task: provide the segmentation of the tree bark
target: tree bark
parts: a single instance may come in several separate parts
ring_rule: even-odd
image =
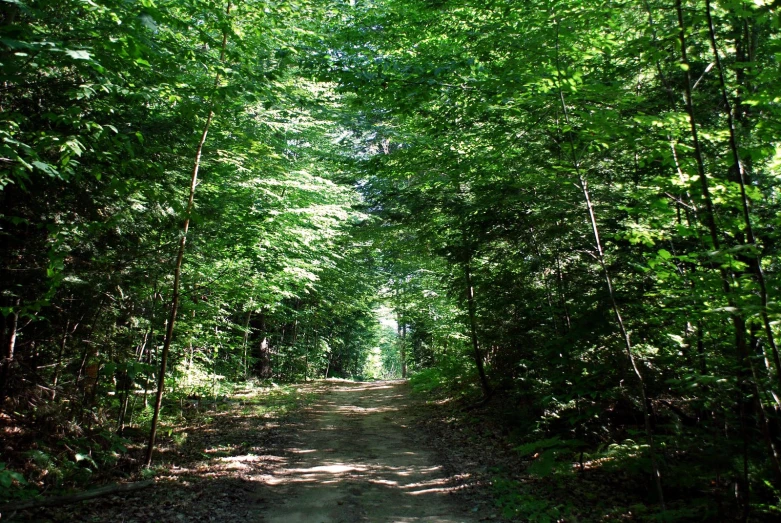
[[[406,379],[408,370],[407,367],[407,330],[406,319],[402,315],[401,328],[401,338],[400,353],[401,365],[402,379]]]
[[[78,327],[84,316],[82,316],[81,319],[70,328],[70,320],[66,320],[66,325],[61,339],[60,341],[59,350],[52,382],[52,395],[51,399],[55,400],[57,392],[57,388],[62,368],[62,363],[67,343],[68,337],[74,334]]]
[[[752,379],[753,369],[747,345],[746,334],[746,322],[739,310],[733,294],[728,271],[722,267],[717,269],[721,279],[724,294],[731,312],[730,316],[735,332],[736,358],[739,366],[738,377],[742,395],[745,399],[749,389],[753,389],[758,398],[756,410],[768,450],[768,456],[772,463],[777,480],[781,483],[781,457],[772,438],[764,429],[767,417],[759,395],[756,380]],[[681,58],[685,73],[684,88],[686,111],[689,118],[695,163],[697,167],[703,199],[705,203],[704,219],[708,228],[713,249],[718,252],[721,246],[715,219],[715,213],[705,170],[705,165],[700,145],[693,103],[690,70],[686,46],[685,27],[681,0],[676,0],[675,5],[679,27],[679,39],[681,46]],[[743,482],[749,481],[745,477]]]
[[[243,350],[243,356],[244,378],[246,382],[248,375],[248,353],[247,349],[249,334],[249,326],[252,313],[251,309],[247,311],[247,316],[245,321],[243,337],[243,342],[242,346]]]
[[[20,298],[16,298],[14,305],[14,310],[8,317],[3,320],[7,322],[8,334],[8,340],[5,347],[5,352],[1,361],[2,367],[0,374],[0,409],[1,411],[8,393],[8,383],[11,378],[11,369],[14,362],[16,342],[18,329],[18,320],[19,314]]]
[[[759,286],[761,307],[760,311],[768,344],[770,347],[776,371],[776,379],[781,387],[781,360],[767,310],[768,300],[768,292],[763,270],[761,253],[755,239],[750,211],[750,204],[746,189],[748,182],[748,177],[740,155],[735,125],[733,108],[728,96],[726,82],[716,38],[715,28],[712,17],[711,2],[706,0],[705,4],[709,38],[715,62],[719,80],[721,98],[727,118],[729,134],[729,147],[740,189],[742,213],[746,243],[753,247],[754,252],[750,259],[754,278]]]
[[[111,485],[87,491],[41,499],[37,499],[3,505],[0,510],[4,514],[8,514],[9,512],[34,508],[51,507],[61,506],[79,502],[103,496],[119,493],[135,491],[147,488],[154,485],[154,480],[139,481],[141,482]]]
[[[466,287],[466,293],[469,319],[470,333],[473,350],[473,355],[477,368],[484,399],[487,400],[492,396],[492,390],[484,369],[484,364],[482,352],[480,348],[477,332],[476,309],[470,262],[466,261],[464,264],[464,272]]]
[[[597,258],[605,279],[611,305],[624,344],[625,352],[637,380],[643,407],[643,413],[646,436],[648,443],[654,481],[662,513],[666,508],[651,421],[649,403],[645,381],[635,358],[629,333],[624,322],[615,294],[611,274],[607,265],[599,231],[595,211],[590,195],[586,178],[581,169],[574,142],[572,131],[568,131],[568,140],[570,147],[571,162],[586,204],[588,216],[597,252]],[[567,124],[571,129],[571,123],[568,109],[561,84],[561,68],[559,62],[559,24],[557,18],[555,22],[556,32],[556,53],[557,85],[562,111]]]
[[[180,298],[180,287],[181,271],[184,255],[187,235],[189,228],[194,202],[195,190],[197,185],[202,153],[209,129],[214,116],[214,102],[212,101],[197,147],[191,175],[189,194],[174,272],[173,294],[171,299],[170,312],[161,356],[158,386],[145,461],[147,468],[151,465],[159,416],[164,390],[166,369]],[[224,61],[227,45],[228,34],[226,29],[223,34],[220,62]],[[217,73],[214,84],[215,92],[219,84],[221,75]],[[225,15],[230,15],[232,4],[228,1]]]

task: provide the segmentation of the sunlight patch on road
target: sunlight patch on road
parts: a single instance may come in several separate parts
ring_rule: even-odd
[[[399,408],[394,406],[378,407],[363,407],[351,405],[346,406],[340,406],[335,409],[339,412],[362,413],[376,413],[395,412],[399,410]]]
[[[236,450],[237,446],[228,445],[226,446],[217,446],[205,449],[204,448],[204,453],[208,454],[219,453],[230,452]]]
[[[367,467],[358,466],[342,464],[333,464],[331,465],[327,465],[317,466],[309,468],[291,469],[291,472],[309,474],[311,475],[320,472],[328,474],[342,474],[346,472],[363,472],[367,470]]]
[[[219,461],[224,462],[249,462],[262,461],[263,457],[257,455],[250,454],[246,455],[226,457],[220,458]]]
[[[308,417],[296,427],[296,444],[287,447],[293,463],[271,470],[271,474],[264,474],[261,481],[273,489],[279,501],[265,516],[270,523],[292,523],[330,521],[365,521],[367,517],[374,521],[450,523],[472,521],[461,514],[458,506],[451,504],[449,494],[461,489],[433,460],[425,445],[418,445],[408,437],[409,431],[408,396],[400,393],[399,383],[373,383],[340,385],[327,388],[328,395],[307,408]]]
[[[444,493],[456,491],[457,489],[447,478],[439,477],[431,480],[408,484],[399,487],[406,490],[409,489],[412,491],[406,493],[414,496],[431,493]],[[433,467],[424,472],[431,473],[440,470],[440,467]]]

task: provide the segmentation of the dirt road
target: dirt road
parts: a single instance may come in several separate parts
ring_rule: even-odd
[[[275,523],[431,522],[436,523],[469,523],[477,521],[453,494],[453,485],[436,462],[434,455],[412,439],[406,407],[410,400],[404,384],[400,382],[375,382],[371,383],[331,382],[322,396],[305,411],[296,428],[288,431],[283,443],[285,454],[292,456],[258,480],[268,486],[263,488],[266,505],[260,513],[264,522]]]
[[[249,522],[272,523],[476,523],[479,519],[474,501],[465,504],[463,491],[456,491],[456,482],[443,471],[419,427],[409,425],[416,410],[404,382],[360,383],[330,380],[311,383],[298,387],[300,398],[314,398],[307,406],[280,418],[280,411],[266,409],[272,396],[233,402],[207,412],[210,421],[187,429],[191,434],[178,455],[166,455],[172,448],[161,446],[157,459],[180,458],[160,467],[154,488],[63,506],[3,515],[3,521],[59,523],[75,521],[141,523],[244,523]]]

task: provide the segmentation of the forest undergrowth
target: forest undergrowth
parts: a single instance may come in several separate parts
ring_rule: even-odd
[[[39,430],[26,430],[18,426],[12,432],[3,427],[5,455],[12,458],[7,470],[15,470],[14,483],[4,490],[0,505],[0,515],[20,521],[105,521],[108,511],[123,521],[211,521],[209,514],[217,514],[221,521],[244,521],[248,508],[235,505],[233,488],[246,489],[231,462],[234,456],[254,456],[248,460],[254,474],[274,460],[269,454],[280,431],[284,430],[285,419],[315,398],[317,385],[287,386],[250,384],[236,389],[230,394],[217,397],[196,399],[171,395],[163,407],[155,466],[142,468],[151,416],[138,415],[136,423],[129,425],[120,436],[97,424],[95,429],[71,423],[69,433],[45,433]],[[109,484],[134,484],[154,479],[154,488],[129,495],[118,494],[76,504],[64,503],[48,508],[16,510],[19,505],[43,505],[50,498],[94,489]],[[189,503],[195,499],[199,500],[197,507]]]
[[[410,379],[414,393],[419,399],[417,424],[421,435],[435,447],[448,473],[457,478],[462,488],[468,490],[473,500],[472,510],[492,520],[540,523],[579,521],[728,521],[741,518],[734,504],[734,486],[725,481],[708,483],[709,489],[696,488],[703,483],[702,473],[691,462],[697,458],[685,450],[671,450],[664,456],[667,503],[666,513],[659,513],[645,448],[630,437],[620,445],[541,436],[538,417],[529,396],[523,397],[512,391],[499,391],[488,401],[483,401],[476,381],[471,386],[455,388],[446,386],[432,373],[423,372]],[[639,434],[641,421],[635,419],[634,426],[622,427],[626,434]],[[762,515],[763,521],[780,521],[770,508]]]
[[[139,415],[120,437],[101,428],[90,429],[71,424],[71,435],[15,430],[3,441],[17,459],[8,465],[29,479],[4,492],[15,497],[8,511],[0,507],[0,514],[12,521],[105,521],[113,517],[129,523],[149,521],[204,521],[237,522],[261,515],[265,503],[255,478],[286,459],[278,443],[283,434],[296,429],[298,412],[328,389],[329,382],[316,381],[305,384],[280,386],[256,384],[235,388],[230,394],[198,399],[170,395],[164,406],[155,467],[141,468],[150,416]],[[476,380],[461,387],[445,386],[435,373],[424,371],[412,376],[410,390],[414,400],[409,409],[415,420],[410,436],[422,446],[433,446],[448,477],[453,477],[474,516],[486,521],[549,523],[559,521],[640,521],[679,520],[722,521],[740,517],[729,509],[730,485],[713,483],[708,491],[684,488],[701,479],[687,472],[691,466],[684,451],[666,456],[666,471],[677,476],[667,492],[678,490],[678,497],[670,496],[665,517],[656,512],[648,465],[641,446],[629,439],[620,445],[540,437],[532,402],[511,391],[499,391],[488,401],[482,400]],[[135,493],[110,495],[79,503],[17,510],[12,507],[21,502],[91,489],[109,483],[136,483],[153,478],[155,487]]]

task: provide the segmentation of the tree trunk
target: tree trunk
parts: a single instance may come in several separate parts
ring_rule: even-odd
[[[484,398],[486,400],[491,397],[492,391],[485,372],[482,352],[481,352],[477,333],[476,308],[470,263],[468,261],[464,263],[464,271],[466,287],[466,292],[470,329],[470,333],[473,350],[473,355],[476,365]]]
[[[681,46],[681,60],[685,67],[684,91],[686,110],[689,117],[695,163],[697,167],[703,199],[705,203],[704,219],[708,228],[713,249],[718,252],[720,248],[720,242],[717,227],[715,221],[715,212],[706,175],[705,168],[694,111],[691,83],[691,76],[686,46],[685,27],[681,0],[676,0],[675,4],[679,27],[679,38]],[[717,269],[721,279],[724,294],[730,310],[730,316],[735,332],[735,343],[739,368],[737,377],[741,386],[741,394],[746,395],[751,388],[758,392],[756,380],[752,379],[753,369],[746,341],[746,323],[737,306],[730,281],[730,275],[726,269],[721,267]],[[768,456],[773,465],[774,473],[781,483],[781,458],[773,440],[763,428],[767,417],[762,406],[760,397],[758,397],[756,407],[759,420],[768,448]],[[747,388],[745,381],[752,382]]]
[[[400,355],[401,365],[402,379],[406,379],[408,370],[407,367],[407,330],[406,319],[402,317],[401,328],[401,334]]]
[[[615,294],[611,274],[607,265],[599,231],[595,212],[589,191],[587,181],[581,169],[574,142],[572,131],[568,131],[568,140],[570,147],[571,162],[586,204],[588,216],[597,252],[597,258],[604,276],[613,312],[624,344],[625,352],[638,383],[638,387],[642,401],[644,422],[654,482],[662,513],[666,510],[651,421],[649,403],[645,381],[635,358],[628,330],[626,328]],[[559,24],[557,18],[555,22],[556,32],[556,53],[557,85],[562,111],[567,124],[571,129],[571,123],[568,109],[561,84],[561,68],[559,62]]]
[[[3,405],[8,394],[8,384],[12,375],[11,371],[14,361],[16,342],[17,338],[20,298],[16,298],[14,305],[14,311],[8,315],[8,317],[4,319],[7,323],[8,335],[8,340],[5,347],[5,352],[1,363],[2,367],[0,374],[0,410],[2,410]]]
[[[729,147],[736,174],[736,180],[740,188],[742,213],[746,243],[753,247],[753,254],[750,258],[753,278],[759,283],[761,315],[768,343],[770,347],[776,371],[776,379],[781,387],[781,361],[767,310],[768,300],[768,292],[763,270],[761,253],[755,239],[750,211],[750,204],[746,189],[748,183],[747,176],[740,154],[737,138],[732,105],[729,100],[725,78],[717,43],[715,29],[712,17],[711,4],[710,0],[705,1],[709,38],[715,62],[719,80],[721,98],[727,118],[729,135]]]
[[[259,351],[256,366],[258,376],[263,379],[269,379],[272,375],[272,364],[270,354],[270,344],[266,326],[266,316],[265,311],[261,311],[259,318],[259,322],[257,330],[260,334],[260,341],[258,347]],[[280,344],[283,342],[280,339]],[[284,336],[283,332],[282,339]]]
[[[247,316],[245,321],[242,346],[243,350],[243,370],[245,382],[248,378],[248,352],[247,350],[249,334],[249,326],[251,318],[252,313],[251,309],[247,311]]]
[[[67,343],[68,337],[74,334],[79,325],[81,320],[83,320],[83,315],[80,321],[74,324],[72,328],[70,326],[70,320],[66,320],[66,325],[60,342],[52,383],[52,395],[51,399],[55,400],[57,392],[57,388],[62,368],[62,363]]]
[[[12,503],[0,506],[0,511],[7,514],[20,510],[24,510],[33,508],[54,507],[75,503],[108,495],[134,491],[150,487],[155,484],[155,480],[147,480],[139,482],[105,486],[92,490],[47,498],[24,501],[16,503]]]
[[[179,304],[181,271],[184,255],[187,235],[194,203],[195,190],[197,186],[198,176],[203,148],[214,114],[214,102],[212,101],[196,150],[191,176],[188,201],[185,212],[185,218],[179,243],[179,247],[175,265],[173,291],[167,328],[162,351],[157,391],[150,433],[146,453],[145,464],[148,468],[151,464],[160,410],[164,391],[166,368]],[[223,34],[220,62],[224,61],[227,45],[228,34],[226,29]],[[214,87],[216,92],[221,77],[219,73],[215,77]],[[230,14],[232,2],[228,1],[226,15]]]

